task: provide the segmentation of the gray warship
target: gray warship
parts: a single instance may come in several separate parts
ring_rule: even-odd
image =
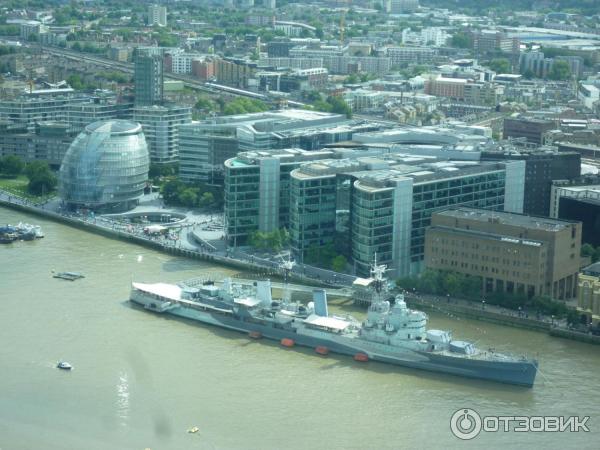
[[[454,339],[450,331],[426,329],[428,317],[425,313],[407,308],[403,294],[396,295],[392,304],[383,293],[386,285],[383,275],[387,268],[375,264],[372,270],[375,288],[366,319],[362,323],[348,315],[329,315],[326,294],[322,289],[313,289],[313,301],[306,305],[290,301],[286,296],[281,300],[272,299],[270,280],[257,281],[254,286],[246,286],[224,279],[220,286],[210,283],[194,287],[157,283],[132,283],[130,301],[158,314],[170,314],[245,333],[254,339],[264,338],[276,340],[286,347],[297,345],[313,348],[320,354],[334,353],[352,356],[356,361],[365,362],[370,360],[459,376],[532,387],[536,376],[538,364],[537,360],[477,348],[473,343]]]

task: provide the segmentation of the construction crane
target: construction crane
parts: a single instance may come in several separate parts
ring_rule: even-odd
[[[27,81],[29,88],[29,94],[32,94],[34,85],[33,74],[34,71],[33,68],[30,68],[28,74],[29,72],[29,76]]]
[[[346,10],[343,10],[343,11],[340,17],[340,22],[339,26],[340,30],[340,47],[343,47],[344,41],[344,36],[345,18]]]

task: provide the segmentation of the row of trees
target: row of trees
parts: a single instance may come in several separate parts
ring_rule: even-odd
[[[588,243],[586,243],[582,245],[581,250],[581,256],[586,257],[590,257],[592,262],[593,263],[594,263],[600,260],[600,246],[594,248],[594,246]]]
[[[403,277],[396,281],[397,286],[409,291],[416,290],[423,293],[460,298],[476,301],[483,301],[482,288],[482,277],[469,276],[456,272],[428,269],[418,277]],[[558,318],[566,318],[571,323],[576,323],[578,316],[577,312],[566,307],[565,303],[557,301],[545,296],[537,296],[530,298],[526,295],[518,293],[493,292],[485,295],[485,300],[487,304],[495,305],[514,310],[520,309],[538,312],[547,315],[553,315]]]
[[[254,231],[249,234],[248,239],[248,244],[256,249],[263,250],[269,250],[277,252],[289,244],[290,236],[289,232],[284,228],[270,232]]]
[[[566,61],[556,60],[553,64],[547,75],[548,80],[562,81],[570,79],[571,73],[569,65]],[[495,58],[490,61],[488,65],[490,69],[498,73],[511,73],[511,65],[509,60],[505,58]],[[524,78],[531,79],[536,77],[535,73],[529,69],[523,72]]]
[[[85,42],[82,44],[79,42],[75,42],[71,47],[72,50],[88,53],[94,53],[98,54],[106,52],[107,48],[106,46],[99,46],[95,45],[90,42]]]
[[[39,161],[34,161],[27,164],[24,171],[25,174],[29,180],[28,187],[28,192],[35,195],[45,195],[52,192],[57,187],[57,179],[54,173],[50,169],[47,163]]]
[[[248,98],[239,97],[234,100],[230,102],[226,103],[222,110],[223,115],[231,115],[262,112],[269,110],[269,106],[262,101]]]
[[[186,184],[178,180],[170,180],[162,184],[161,191],[164,201],[167,205],[180,206],[191,208],[197,207],[206,208],[220,208],[223,203],[223,192],[216,187],[200,184],[195,186]]]
[[[12,155],[8,155],[0,158],[0,176],[11,178],[14,178],[21,174],[25,166],[22,160],[16,156]]]
[[[473,300],[477,300],[481,299],[482,278],[478,277],[469,277],[460,273],[441,271],[437,270],[427,269],[422,273],[420,277],[404,277],[397,280],[398,286],[409,291],[415,290],[426,293],[437,295],[448,295]]]
[[[178,163],[166,164],[161,164],[151,163],[149,169],[149,178],[155,181],[159,181],[161,178],[174,176],[178,174]]]
[[[336,250],[336,247],[332,242],[321,246],[312,246],[308,249],[304,258],[305,263],[333,270],[337,272],[344,272],[348,263],[347,258]]]
[[[324,101],[320,98],[313,103],[313,108],[319,111],[341,114],[345,114],[347,118],[352,118],[352,110],[345,100],[341,97],[337,96],[330,96]]]
[[[15,178],[24,173],[29,180],[27,189],[29,193],[36,195],[44,195],[50,193],[56,188],[57,182],[57,178],[50,169],[47,163],[40,161],[35,161],[25,164],[18,156],[10,155],[0,158],[0,175],[9,178]]]
[[[67,83],[75,90],[92,90],[98,88],[94,83],[90,83],[86,81],[78,74],[71,74],[66,78]]]

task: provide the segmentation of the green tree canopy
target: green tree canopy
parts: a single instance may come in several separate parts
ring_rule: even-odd
[[[548,78],[552,80],[567,80],[571,77],[571,72],[569,66],[569,64],[565,61],[555,60],[550,71],[549,70]]]
[[[505,58],[496,58],[498,59],[493,59],[489,64],[490,69],[499,74],[503,74],[510,73],[511,71],[511,65],[509,60]]]
[[[350,107],[347,103],[342,97],[336,96],[329,96],[326,101],[320,100],[320,99],[313,103],[313,106],[316,110],[326,112],[330,112],[338,114],[343,114],[350,118],[352,117],[352,111]]]
[[[463,32],[458,32],[452,36],[451,40],[451,44],[453,47],[466,49],[471,47],[471,39],[469,35],[467,33]]]
[[[54,173],[50,169],[47,163],[40,161],[31,161],[25,168],[25,174],[29,180],[28,187],[29,192],[35,195],[44,195],[49,193],[55,189],[57,184],[57,179]]]
[[[332,259],[331,265],[332,269],[333,270],[337,272],[344,272],[346,268],[347,264],[347,260],[345,256],[341,255],[338,255]]]
[[[15,177],[21,174],[25,165],[22,160],[18,157],[14,155],[8,155],[0,158],[0,174],[9,177]]]
[[[241,97],[239,97],[234,100],[225,104],[222,111],[224,115],[233,115],[240,114],[253,113],[266,111],[270,108],[265,103],[259,100],[252,99]]]
[[[181,205],[192,208],[196,206],[198,201],[198,197],[196,192],[192,188],[187,188],[182,191],[178,193],[178,201]]]

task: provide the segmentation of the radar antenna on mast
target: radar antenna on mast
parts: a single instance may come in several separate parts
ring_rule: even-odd
[[[377,264],[377,256],[375,252],[374,261],[371,267],[371,274],[373,281],[374,279],[376,293],[380,293],[382,291],[383,287],[385,281],[384,274],[387,270],[387,266],[382,264],[380,265]]]

